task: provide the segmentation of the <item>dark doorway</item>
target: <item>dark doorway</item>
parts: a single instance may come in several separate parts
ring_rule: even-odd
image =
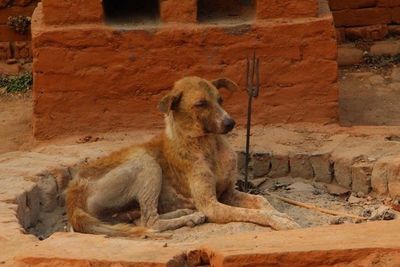
[[[122,25],[149,24],[157,22],[159,17],[159,0],[103,0],[103,5],[105,16],[106,23],[111,24]]]

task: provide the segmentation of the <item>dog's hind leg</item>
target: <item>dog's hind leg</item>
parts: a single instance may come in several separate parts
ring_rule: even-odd
[[[172,230],[182,227],[187,226],[191,227],[200,224],[204,223],[206,218],[205,215],[199,212],[195,212],[187,215],[184,215],[188,213],[184,210],[180,210],[162,215],[157,214],[158,197],[154,198],[147,198],[145,194],[144,196],[139,196],[138,201],[141,207],[142,212],[141,217],[142,225],[161,231]]]

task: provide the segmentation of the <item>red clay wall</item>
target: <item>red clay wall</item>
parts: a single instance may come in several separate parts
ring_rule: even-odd
[[[18,33],[12,29],[7,25],[8,17],[11,16],[31,16],[37,4],[38,0],[0,0],[0,61],[9,59],[14,58],[18,59],[31,57],[31,46],[30,42],[31,38],[30,32],[23,34]]]
[[[330,14],[318,16],[316,1],[307,0],[293,1],[258,0],[255,11],[256,19],[244,24],[236,25],[193,23],[197,13],[192,0],[185,1],[169,0],[161,2],[161,24],[140,27],[120,28],[103,24],[103,11],[98,6],[99,0],[85,0],[85,5],[79,5],[81,1],[65,1],[43,0],[43,5],[35,11],[33,23],[34,81],[34,133],[37,138],[44,139],[60,135],[82,132],[87,133],[115,130],[160,127],[164,122],[156,107],[159,100],[171,87],[176,80],[188,75],[196,75],[210,79],[222,76],[230,77],[241,85],[241,91],[227,98],[227,109],[242,125],[245,120],[247,98],[244,88],[246,58],[255,48],[261,60],[261,95],[254,103],[254,123],[258,124],[309,121],[325,123],[335,121],[337,116],[337,75],[335,31]],[[171,5],[178,4],[175,9],[185,15],[173,14]],[[285,15],[285,20],[267,19]],[[191,23],[165,23],[184,20]],[[272,4],[270,11],[265,7]]]
[[[338,41],[342,42],[346,40],[364,39],[375,40],[381,40],[388,36],[389,33],[400,34],[400,7],[400,0],[330,0],[330,6],[337,29]]]

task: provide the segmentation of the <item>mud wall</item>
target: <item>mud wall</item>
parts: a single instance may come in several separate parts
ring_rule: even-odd
[[[343,42],[347,40],[351,41],[359,39],[374,40],[382,40],[391,34],[396,35],[400,34],[400,0],[331,0],[329,1],[337,30],[338,41]]]
[[[39,0],[0,0],[0,61],[4,61],[12,58],[21,59],[31,58],[32,54],[31,51],[31,36],[29,28],[26,33],[20,33],[8,25],[7,25],[9,17],[22,16],[32,17],[31,16]]]
[[[77,1],[61,1],[44,0],[35,12],[33,20],[34,83],[34,133],[37,138],[45,139],[60,135],[130,129],[162,127],[163,123],[162,115],[157,111],[157,102],[172,86],[174,81],[188,75],[196,75],[211,79],[221,76],[229,77],[239,83],[241,90],[225,99],[227,109],[239,123],[244,124],[246,111],[245,74],[246,58],[255,49],[261,60],[260,72],[262,85],[260,97],[254,102],[254,123],[259,124],[309,121],[325,123],[335,121],[337,117],[337,72],[335,31],[330,13],[317,14],[317,1],[308,0],[294,1],[259,0],[255,3],[251,18],[226,18],[224,14],[210,17],[210,21],[199,21],[196,1],[186,1],[168,0],[160,2],[159,20],[123,26],[105,24],[104,10],[97,0],[87,0],[84,5]]]

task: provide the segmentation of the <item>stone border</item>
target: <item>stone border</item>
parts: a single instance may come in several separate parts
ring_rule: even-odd
[[[395,157],[384,157],[380,159],[368,158],[365,156],[356,156],[347,158],[336,156],[329,152],[310,152],[285,154],[270,152],[255,152],[251,154],[250,169],[251,173],[250,177],[255,178],[266,176],[273,178],[277,178],[286,176],[299,177],[323,183],[334,183],[352,191],[358,193],[368,194],[372,192],[382,195],[388,195],[392,197],[400,197],[400,178],[397,171],[400,167],[400,160]],[[245,164],[245,152],[238,152],[238,169],[242,174]]]

